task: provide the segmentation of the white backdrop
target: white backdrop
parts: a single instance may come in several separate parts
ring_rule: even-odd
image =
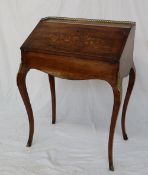
[[[114,151],[114,155],[115,175],[142,175],[148,173],[148,139],[147,135],[148,131],[148,83],[147,79],[148,71],[148,34],[147,30],[148,26],[148,0],[27,0],[23,1],[15,0],[0,0],[0,175],[27,175],[25,174],[34,175],[67,175],[103,175],[112,174],[108,170],[107,150],[108,134],[110,120],[113,102],[112,91],[109,85],[103,81],[98,80],[80,81],[73,81],[56,79],[57,107],[57,125],[51,125],[51,113],[50,90],[47,75],[35,70],[30,71],[27,77],[27,85],[34,113],[35,121],[35,132],[33,145],[30,149],[25,147],[28,136],[28,124],[26,112],[16,86],[16,76],[20,62],[20,52],[19,48],[35,26],[42,17],[51,16],[81,17],[86,18],[110,19],[119,20],[132,20],[137,22],[134,56],[135,65],[137,70],[137,75],[135,87],[130,101],[127,113],[127,130],[129,138],[127,142],[123,141],[121,133],[120,123],[121,113],[119,116],[115,134]],[[123,81],[124,87],[124,95],[127,86],[128,78]]]

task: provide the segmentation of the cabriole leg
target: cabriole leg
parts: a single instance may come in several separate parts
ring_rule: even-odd
[[[128,140],[128,137],[126,132],[125,123],[125,119],[128,103],[130,98],[133,88],[135,81],[135,69],[133,68],[131,68],[129,75],[129,81],[127,90],[124,102],[122,113],[121,125],[122,127],[122,132],[124,140]]]
[[[29,148],[32,144],[33,137],[34,131],[34,121],[32,109],[28,94],[26,86],[26,78],[27,72],[30,70],[27,68],[22,64],[21,63],[20,67],[17,77],[17,85],[22,98],[26,109],[28,115],[29,125],[29,136],[27,144],[27,145]]]
[[[112,114],[110,128],[109,136],[108,147],[108,153],[109,165],[109,169],[112,171],[114,171],[113,158],[113,145],[114,135],[116,123],[117,119],[120,106],[121,102],[121,94],[122,96],[121,92],[122,93],[121,89],[117,88],[118,87],[113,87],[113,89],[114,101]]]
[[[55,80],[54,76],[48,74],[50,86],[51,92],[52,106],[52,124],[55,124],[56,122],[56,101],[55,86]]]

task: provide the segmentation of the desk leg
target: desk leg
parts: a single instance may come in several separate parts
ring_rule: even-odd
[[[52,106],[52,124],[55,124],[56,122],[56,102],[55,87],[55,80],[54,76],[48,74],[49,81],[50,85],[51,92]]]
[[[133,88],[135,81],[135,69],[133,68],[131,68],[129,75],[129,81],[127,90],[124,102],[122,113],[121,125],[122,127],[122,132],[124,140],[128,140],[128,138],[125,127],[125,119],[128,103],[130,98]]]
[[[23,100],[24,104],[25,105],[28,116],[29,124],[29,138],[27,144],[27,145],[29,148],[32,144],[33,137],[34,131],[34,121],[32,109],[29,98],[26,86],[26,80],[25,82],[26,78],[27,72],[30,70],[27,68],[22,64],[21,63],[20,67],[17,77],[17,85],[19,89],[19,91]]]
[[[108,153],[109,165],[109,169],[112,171],[114,171],[113,160],[113,144],[114,134],[116,123],[119,110],[121,102],[121,90],[116,87],[113,87],[114,101],[113,109],[112,114],[110,128],[109,138],[108,145]]]

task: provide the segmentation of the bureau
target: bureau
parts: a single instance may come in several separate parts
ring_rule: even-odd
[[[46,17],[48,18],[41,19],[35,28],[21,47],[21,62],[19,71],[17,77],[17,84],[25,106],[28,115],[29,125],[29,136],[27,146],[31,146],[34,132],[34,119],[31,105],[27,91],[25,79],[27,74],[30,69],[36,69],[44,72],[48,74],[52,100],[52,123],[56,124],[56,105],[55,82],[55,77],[57,77],[72,80],[77,80],[100,79],[108,82],[113,91],[114,100],[109,133],[108,146],[108,151],[109,169],[113,171],[114,170],[113,161],[113,143],[115,128],[122,97],[122,84],[123,78],[129,75],[129,83],[124,101],[121,120],[122,132],[124,141],[128,139],[125,127],[125,117],[128,104],[135,80],[135,68],[133,60],[134,39],[135,33],[135,22],[102,20],[73,18],[55,17]]]

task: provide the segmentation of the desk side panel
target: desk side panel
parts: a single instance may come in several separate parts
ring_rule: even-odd
[[[120,63],[119,73],[121,78],[126,77],[129,73],[131,68],[134,68],[133,55],[134,45],[135,31],[136,27],[134,24],[133,27],[132,27],[126,43],[125,46],[125,47],[121,56]]]

